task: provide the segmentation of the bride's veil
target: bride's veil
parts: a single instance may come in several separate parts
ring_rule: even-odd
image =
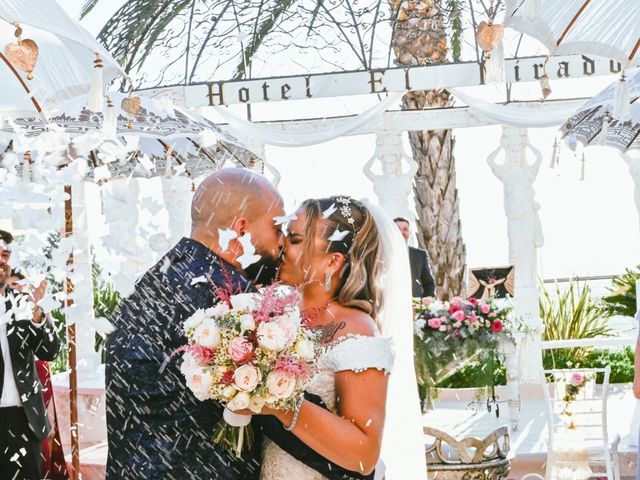
[[[384,295],[383,307],[377,318],[382,335],[393,338],[395,353],[394,367],[389,379],[386,409],[386,418],[382,442],[381,458],[386,468],[385,480],[402,480],[426,478],[426,466],[422,420],[414,363],[413,334],[413,316],[411,300],[411,277],[407,246],[398,229],[387,215],[380,208],[365,200],[365,205],[372,215],[379,234],[384,270],[379,283]]]

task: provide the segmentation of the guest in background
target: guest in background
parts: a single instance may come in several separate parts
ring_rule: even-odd
[[[35,372],[35,357],[45,360],[53,360],[59,351],[59,342],[52,323],[36,304],[42,297],[44,289],[43,283],[34,291],[35,309],[26,293],[16,292],[8,288],[8,284],[11,272],[8,264],[11,252],[9,245],[13,238],[8,232],[0,231],[0,400],[0,478],[34,480],[40,480],[42,459],[41,450],[41,441],[49,435],[51,429],[44,401],[43,388]]]
[[[435,283],[431,272],[427,251],[409,246],[409,256],[412,278],[412,296],[416,298],[422,298],[431,296],[435,296]],[[393,219],[408,244],[411,234],[411,229],[409,221],[401,216]]]
[[[50,418],[53,427],[50,435],[42,440],[42,456],[43,460],[42,469],[42,479],[51,480],[66,480],[69,478],[63,451],[57,419],[57,415],[54,398],[51,377],[51,372],[49,362],[44,360],[36,360],[35,365],[39,380],[43,387],[43,391],[45,406]],[[23,292],[25,287],[25,275],[15,268],[11,273],[8,287],[14,291]]]

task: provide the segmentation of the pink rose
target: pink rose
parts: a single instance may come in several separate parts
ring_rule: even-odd
[[[428,321],[428,326],[431,328],[435,329],[439,329],[442,324],[440,318],[433,318],[429,320]]]
[[[579,387],[583,384],[585,379],[583,374],[576,372],[574,373],[573,373],[570,379],[570,384],[575,387]]]
[[[485,303],[480,306],[480,311],[484,314],[488,314],[491,310],[491,309],[490,305]]]
[[[251,343],[247,340],[241,337],[234,337],[230,342],[227,349],[228,354],[235,363],[240,364],[246,363],[251,360],[253,351],[253,347]]]
[[[262,379],[262,375],[259,369],[251,365],[243,365],[236,370],[233,376],[234,380],[234,384],[237,389],[242,391],[249,392],[253,391]]]
[[[464,320],[466,316],[463,310],[456,310],[451,316],[452,319],[458,322],[460,322]]]

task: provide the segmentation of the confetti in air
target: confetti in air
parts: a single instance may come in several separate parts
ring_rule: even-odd
[[[347,231],[341,231],[337,228],[334,233],[328,238],[328,241],[341,241],[350,233]]]
[[[244,269],[253,264],[257,262],[261,259],[260,255],[255,254],[255,247],[252,242],[250,233],[246,233],[246,234],[238,238],[238,240],[241,244],[244,252],[242,256],[238,257],[237,260],[241,265],[242,268]]]
[[[238,238],[237,233],[230,229],[221,230],[223,229],[218,229],[219,243],[221,251],[226,251],[231,240]]]
[[[274,217],[274,224],[277,225],[282,225],[289,222],[293,221],[297,219],[297,217],[295,213],[290,214],[282,216],[278,216]]]
[[[322,215],[324,219],[326,219],[330,217],[336,210],[337,212],[337,208],[334,202],[329,208],[324,211]]]

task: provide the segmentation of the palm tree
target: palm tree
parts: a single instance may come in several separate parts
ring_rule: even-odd
[[[454,149],[455,140],[451,130],[409,131],[409,138],[414,158],[419,166],[414,186],[420,245],[428,251],[432,264],[438,298],[445,299],[464,293],[464,279],[466,255],[461,229],[458,194],[456,186]],[[449,0],[445,7],[443,0],[400,1],[394,0],[392,7],[395,23],[393,46],[398,65],[409,65],[442,63],[447,60],[448,47],[446,23],[451,20],[453,33],[452,38],[454,60],[460,54],[460,6],[456,0]],[[426,108],[441,108],[451,105],[452,100],[449,92],[443,89],[424,91],[410,91],[403,98],[403,109],[420,110]]]

